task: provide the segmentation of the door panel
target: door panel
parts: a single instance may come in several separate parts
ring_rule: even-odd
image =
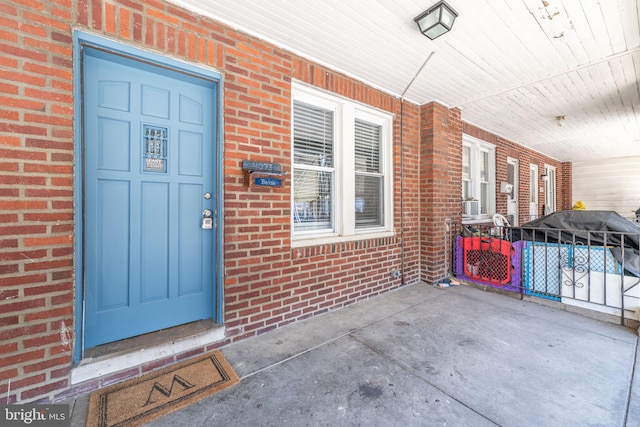
[[[178,213],[179,221],[178,228],[179,232],[177,237],[178,247],[179,278],[178,283],[179,284],[178,291],[180,296],[195,294],[202,290],[202,258],[191,256],[192,248],[203,248],[203,234],[201,230],[192,226],[194,222],[200,223],[202,220],[202,215],[199,211],[195,213],[188,207],[198,203],[205,191],[200,185],[186,184],[179,185],[179,198]]]
[[[168,232],[170,224],[169,211],[169,189],[167,183],[161,183],[143,182],[141,188],[141,215],[143,219],[140,223],[141,231],[140,245],[141,303],[171,298],[169,292],[169,248],[170,242]]]
[[[101,180],[98,184],[96,202],[105,207],[100,212],[96,212],[96,237],[95,248],[97,257],[94,275],[99,291],[97,304],[99,310],[104,311],[124,307],[129,304],[128,284],[129,268],[129,247],[128,243],[129,233],[128,219],[129,203],[129,182],[106,180]],[[119,268],[107,268],[115,265]]]
[[[215,229],[201,229],[203,209],[214,210],[214,198],[204,199],[204,193],[215,193],[214,149],[215,83],[92,49],[86,47],[84,55],[83,109],[85,192],[84,196],[85,328],[85,348],[201,319],[214,317],[214,255]]]

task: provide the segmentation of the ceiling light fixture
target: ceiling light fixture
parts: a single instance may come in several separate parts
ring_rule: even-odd
[[[421,33],[432,40],[451,30],[458,13],[443,1],[440,1],[414,19],[414,20],[418,25]]]
[[[556,116],[555,121],[556,119],[556,123],[559,127],[563,127],[566,119],[564,115],[558,115],[560,116]]]

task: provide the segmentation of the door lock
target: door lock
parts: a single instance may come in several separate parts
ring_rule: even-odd
[[[201,228],[204,229],[212,229],[213,227],[212,211],[208,209],[204,209],[202,212],[202,216],[203,215]]]

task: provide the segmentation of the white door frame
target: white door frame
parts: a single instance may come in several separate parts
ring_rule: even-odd
[[[507,160],[507,165],[513,165],[514,172],[513,177],[513,182],[508,182],[513,185],[511,193],[507,193],[507,217],[512,214],[512,218],[510,218],[511,225],[515,226],[519,226],[519,202],[518,198],[519,192],[519,160],[514,158],[508,157]]]
[[[530,164],[530,185],[529,189],[530,193],[529,198],[529,210],[530,220],[537,219],[539,215],[539,183],[538,179],[539,175],[539,168],[537,164]]]
[[[557,167],[545,164],[544,168],[545,168],[544,180],[545,184],[545,193],[544,215],[547,215],[556,211],[557,185]]]

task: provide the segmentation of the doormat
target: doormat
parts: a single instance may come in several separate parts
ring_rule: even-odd
[[[219,350],[133,379],[101,389],[91,394],[86,426],[106,427],[119,426],[138,426],[189,405],[239,382],[238,377]]]

